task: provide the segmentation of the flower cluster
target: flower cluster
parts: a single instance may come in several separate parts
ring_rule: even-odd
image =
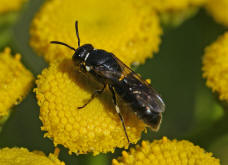
[[[218,165],[220,164],[219,159],[212,157],[212,153],[208,153],[198,146],[196,146],[192,143],[188,141],[184,140],[180,141],[174,140],[170,141],[167,137],[163,137],[163,139],[159,140],[155,140],[151,143],[147,141],[143,141],[141,146],[137,145],[135,149],[131,148],[129,153],[125,151],[122,152],[122,156],[117,159],[113,159],[112,164],[115,165],[131,165],[135,164],[154,165],[188,165],[186,164],[193,165]]]
[[[51,61],[61,57],[68,57],[70,58],[73,52],[60,46],[50,45],[50,41],[55,40],[64,42],[70,45],[76,45],[77,42],[75,32],[74,24],[75,20],[79,20],[79,31],[82,44],[87,43],[91,43],[95,48],[99,48],[113,53],[125,63],[129,65],[133,63],[136,64],[143,63],[147,57],[152,57],[153,53],[158,51],[158,47],[160,43],[160,36],[162,32],[159,22],[158,16],[144,4],[142,0],[140,9],[130,0],[123,1],[119,0],[95,0],[80,1],[78,0],[67,0],[62,3],[62,1],[52,0],[45,3],[42,8],[33,20],[30,32],[31,34],[31,46],[40,54],[44,56],[47,61]]]
[[[65,163],[58,160],[57,156],[53,154],[49,154],[48,158],[43,152],[39,151],[30,152],[25,148],[20,148],[14,147],[16,148],[4,148],[0,149],[0,164],[3,165],[43,165],[65,165]]]
[[[0,105],[0,117],[7,115],[8,115],[10,109],[13,105],[18,104],[31,88],[33,83],[32,83],[34,78],[31,72],[26,69],[23,65],[20,60],[21,56],[20,54],[16,54],[15,56],[12,56],[10,52],[10,48],[5,48],[5,50],[4,51],[0,53]]]
[[[40,111],[39,117],[42,123],[41,129],[45,132],[44,136],[50,138],[56,146],[60,144],[68,149],[69,153],[82,154],[92,153],[96,155],[100,153],[114,152],[116,148],[128,148],[129,144],[119,117],[112,102],[112,96],[109,90],[105,90],[103,94],[94,98],[85,108],[77,109],[88,101],[95,90],[103,88],[97,82],[77,70],[71,59],[73,51],[59,45],[51,45],[49,41],[60,41],[72,46],[78,47],[74,22],[78,19],[81,45],[91,43],[95,48],[102,49],[113,53],[128,66],[141,64],[158,52],[161,41],[162,29],[159,23],[173,23],[178,25],[198,11],[199,7],[205,4],[208,11],[212,14],[216,21],[228,26],[227,1],[223,0],[218,3],[214,0],[114,0],[87,0],[83,1],[77,0],[48,0],[43,5],[32,21],[30,31],[31,36],[30,44],[38,54],[43,56],[49,65],[37,78],[35,92]],[[137,145],[136,148],[131,148],[129,152],[123,151],[122,156],[112,161],[113,165],[137,164],[170,165],[194,164],[207,165],[219,165],[220,161],[210,153],[188,141],[169,140],[166,136],[159,140],[154,140],[153,142],[143,141],[141,146]],[[19,103],[32,87],[34,78],[31,72],[26,69],[20,61],[21,55],[12,56],[10,49],[6,48],[0,55],[0,124],[7,118],[11,107]],[[219,99],[228,101],[228,46],[228,31],[216,41],[205,49],[203,60],[203,76],[207,81],[207,85],[219,94]],[[26,148],[0,148],[0,164],[9,165],[13,164],[18,165],[66,165],[58,159],[56,154],[51,154],[47,157],[40,151],[29,152]],[[128,105],[124,104],[120,99],[118,101],[126,128],[127,134],[131,143],[135,144],[140,140],[142,132],[146,130],[146,126],[133,112]],[[18,10],[26,0],[15,0],[12,4],[6,0],[2,0],[0,6],[0,14]]]

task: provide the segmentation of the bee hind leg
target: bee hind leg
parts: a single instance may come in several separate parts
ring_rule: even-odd
[[[124,120],[120,112],[119,106],[117,105],[115,91],[114,91],[112,86],[110,85],[109,84],[109,88],[112,94],[113,104],[114,102],[116,112],[117,112],[121,121],[122,125],[124,129],[125,134],[128,141],[129,144],[130,142],[129,137],[128,137],[125,125]]]

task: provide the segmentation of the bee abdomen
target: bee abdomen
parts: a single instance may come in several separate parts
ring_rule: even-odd
[[[119,86],[114,86],[116,91],[122,100],[128,104],[138,117],[139,118],[146,124],[151,127],[152,130],[158,130],[161,122],[161,117],[162,117],[160,112],[156,112],[145,105],[138,100],[136,95],[131,91],[127,90],[123,88],[119,88]]]
[[[147,107],[143,107],[142,109],[142,106],[140,110],[137,110],[135,111],[137,116],[142,120],[143,120],[145,124],[146,124],[152,128],[152,130],[157,131],[159,128],[161,121],[162,117],[160,112],[155,112],[148,109],[145,108]],[[136,107],[132,107],[133,109]]]

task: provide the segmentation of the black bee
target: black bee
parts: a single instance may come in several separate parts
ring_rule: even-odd
[[[80,70],[91,75],[99,82],[103,84],[103,88],[94,92],[88,102],[82,106],[77,108],[79,109],[83,108],[91,101],[97,96],[102,94],[107,85],[111,92],[116,111],[118,114],[125,132],[128,142],[130,143],[126,130],[123,118],[117,104],[116,98],[116,94],[122,98],[122,100],[129,104],[129,105],[138,117],[146,123],[152,130],[157,131],[160,125],[162,117],[162,113],[165,109],[165,105],[162,99],[158,93],[152,88],[150,84],[145,81],[138,75],[121,61],[113,54],[104,50],[100,49],[96,49],[90,44],[85,44],[80,47],[80,41],[78,29],[78,21],[75,22],[76,35],[78,39],[78,48],[76,49],[62,42],[56,41],[51,41],[52,44],[60,44],[66,46],[71,49],[75,51],[72,57],[73,62],[77,66],[79,66]]]

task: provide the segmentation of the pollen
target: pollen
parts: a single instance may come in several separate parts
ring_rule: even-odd
[[[26,0],[14,0],[13,2],[8,0],[1,0],[0,9],[0,13],[5,13],[11,11],[15,11],[19,10]]]
[[[159,19],[155,12],[149,9],[146,5],[139,7],[131,0],[121,1],[123,0],[88,0],[84,1],[76,0],[67,0],[63,1],[55,0],[47,1],[33,20],[30,31],[31,37],[30,42],[31,46],[35,49],[38,54],[43,55],[47,61],[52,61],[57,58],[63,57],[67,57],[71,58],[72,51],[71,51],[64,47],[57,45],[51,45],[49,41],[61,41],[73,46],[77,47],[77,39],[75,33],[74,21],[78,20],[79,24],[79,29],[81,44],[90,43],[96,48],[105,50],[113,53],[125,63],[128,65],[131,64],[139,64],[144,62],[146,58],[152,57],[155,52],[158,52],[161,40],[160,38],[162,31],[159,23]],[[144,3],[142,0],[140,3]]]
[[[202,68],[203,72],[203,76],[206,80],[206,85],[211,88],[213,92],[216,92],[219,96],[220,100],[224,100],[228,103],[228,32],[225,33],[225,34],[221,36],[213,43],[206,48],[205,51],[203,59],[203,66]]]
[[[226,26],[228,26],[228,1],[226,0],[220,0],[218,4],[218,1],[214,0],[208,0],[206,6],[206,8],[209,14],[211,14],[215,20],[217,22]]]
[[[5,50],[4,51],[0,53],[0,118],[8,114],[12,106],[17,104],[21,102],[23,98],[28,93],[32,86],[34,77],[33,76],[31,72],[26,69],[23,65],[20,60],[21,56],[20,54],[17,54],[13,56],[11,55],[10,48],[5,48]]]
[[[117,148],[127,148],[129,144],[125,135],[121,122],[117,113],[116,113],[111,94],[107,88],[100,96],[93,99],[86,107],[79,109],[78,108],[85,104],[90,98],[93,92],[98,89],[103,88],[89,77],[77,71],[74,67],[72,60],[67,59],[51,62],[49,68],[44,69],[36,82],[37,86],[35,90],[38,103],[40,107],[40,118],[43,124],[42,130],[46,131],[45,136],[52,139],[55,145],[61,144],[65,147],[69,149],[69,153],[84,154],[91,152],[95,155],[100,153],[113,152]],[[126,105],[119,101],[118,105],[119,105],[121,113],[124,119],[127,133],[131,143],[135,143],[140,139],[142,131],[145,131],[145,126]]]
[[[65,165],[65,163],[60,161],[55,154],[51,154],[51,152],[48,157],[42,152],[41,151],[37,151],[31,152],[27,150],[29,149],[23,148],[19,148],[15,147],[13,148],[4,148],[0,149],[0,164],[3,165],[43,165]]]
[[[219,159],[213,157],[212,154],[207,152],[203,149],[186,140],[176,141],[178,140],[170,140],[166,137],[162,137],[164,138],[160,140],[154,140],[152,143],[147,141],[142,141],[142,142],[141,146],[137,145],[136,148],[132,148],[131,147],[130,152],[122,151],[122,156],[117,159],[113,159],[112,162],[113,165],[168,165],[182,165],[186,164],[191,165],[219,165],[220,163]]]

